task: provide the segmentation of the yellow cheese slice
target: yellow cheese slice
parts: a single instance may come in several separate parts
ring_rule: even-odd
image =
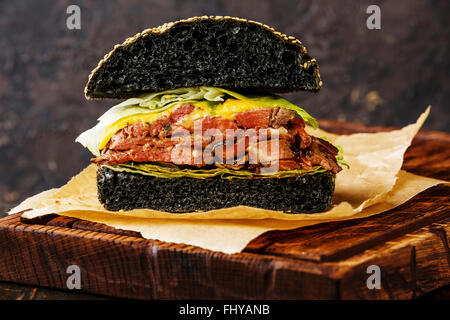
[[[216,117],[217,116],[233,120],[235,114],[261,108],[268,107],[266,106],[258,106],[252,101],[246,101],[235,99],[227,99],[226,101],[218,105],[214,105],[210,103],[204,102],[193,103],[195,107],[195,110],[185,117],[183,119],[183,124],[187,125],[198,119],[208,116]],[[150,124],[164,116],[168,116],[178,107],[184,103],[180,102],[172,107],[159,113],[138,113],[120,119],[108,126],[104,131],[98,148],[101,150],[105,147],[113,135],[117,133],[120,130],[129,125],[142,121]]]

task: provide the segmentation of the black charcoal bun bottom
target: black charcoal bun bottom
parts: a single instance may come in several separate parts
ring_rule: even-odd
[[[113,211],[147,208],[163,211],[176,213],[213,210],[241,205],[291,213],[311,213],[324,211],[330,206],[335,186],[335,175],[329,171],[288,178],[238,179],[231,180],[216,178],[199,179],[186,177],[182,178],[159,178],[147,175],[116,171],[100,165],[97,171],[97,186],[99,199],[106,209]]]
[[[148,29],[126,40],[123,44],[115,46],[113,50],[104,57],[90,75],[85,91],[86,97],[90,99],[112,98],[117,99],[135,97],[141,94],[184,87],[211,86],[241,91],[259,91],[279,93],[303,90],[317,92],[322,85],[317,61],[308,55],[306,50],[299,40],[294,37],[285,35],[261,23],[238,18],[224,17],[209,17],[195,17],[166,24],[156,28]]]

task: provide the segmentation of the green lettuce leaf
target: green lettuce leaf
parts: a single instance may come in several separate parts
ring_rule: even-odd
[[[269,174],[259,174],[246,170],[236,170],[225,168],[201,169],[181,169],[174,164],[152,163],[123,163],[125,164],[111,165],[103,165],[113,170],[121,172],[122,171],[152,176],[160,178],[174,178],[187,177],[201,179],[211,178],[215,177],[223,179],[254,179],[277,178],[284,178],[300,176],[308,174],[313,174],[326,171],[326,170],[319,166],[317,166],[310,170],[297,170],[281,171]]]
[[[337,161],[339,165],[344,166],[345,166],[349,169],[350,168],[349,164],[345,161],[343,154],[343,148],[339,145],[335,145],[335,147],[339,150],[337,155],[336,158]]]
[[[148,108],[157,112],[160,112],[166,109],[168,105],[172,105],[172,103],[181,102],[199,101],[201,100],[214,101],[218,102],[223,101],[224,93],[213,87],[207,87],[204,86],[200,87],[181,88],[154,93],[141,95],[139,98],[131,98],[112,108],[134,105],[139,105],[137,106]]]

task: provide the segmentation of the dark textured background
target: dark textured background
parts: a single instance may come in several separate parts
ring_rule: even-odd
[[[126,38],[148,27],[196,15],[230,15],[261,21],[284,33],[298,37],[319,62],[325,86],[318,94],[298,93],[287,96],[293,101],[306,108],[316,117],[358,122],[376,125],[402,126],[414,121],[428,104],[434,106],[424,128],[433,130],[450,131],[450,115],[448,103],[450,92],[450,71],[449,52],[450,26],[449,22],[450,4],[449,0],[345,1],[328,0],[290,1],[248,0],[154,1],[120,0],[108,1],[45,1],[23,0],[0,2],[0,213],[29,196],[48,188],[60,186],[89,163],[90,154],[73,141],[77,135],[95,124],[95,119],[116,102],[112,101],[86,101],[82,92],[88,75],[103,55]],[[66,25],[66,9],[71,3],[81,6],[81,30],[67,30]],[[381,7],[381,30],[367,30],[366,25],[366,7],[374,3]]]

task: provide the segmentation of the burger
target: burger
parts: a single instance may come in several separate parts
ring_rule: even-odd
[[[296,38],[284,35],[261,23],[230,17],[194,17],[145,30],[117,46],[103,58],[90,75],[85,90],[87,99],[119,99],[124,100],[110,109],[98,119],[97,125],[81,134],[76,140],[89,149],[95,157],[91,161],[97,165],[96,180],[99,200],[106,209],[114,211],[144,208],[176,213],[181,212],[204,211],[243,205],[292,213],[309,213],[321,211],[330,206],[335,184],[335,177],[345,163],[340,148],[319,137],[308,135],[305,126],[318,127],[317,121],[303,109],[283,98],[278,94],[301,90],[316,92],[321,89],[322,83],[317,62]]]

